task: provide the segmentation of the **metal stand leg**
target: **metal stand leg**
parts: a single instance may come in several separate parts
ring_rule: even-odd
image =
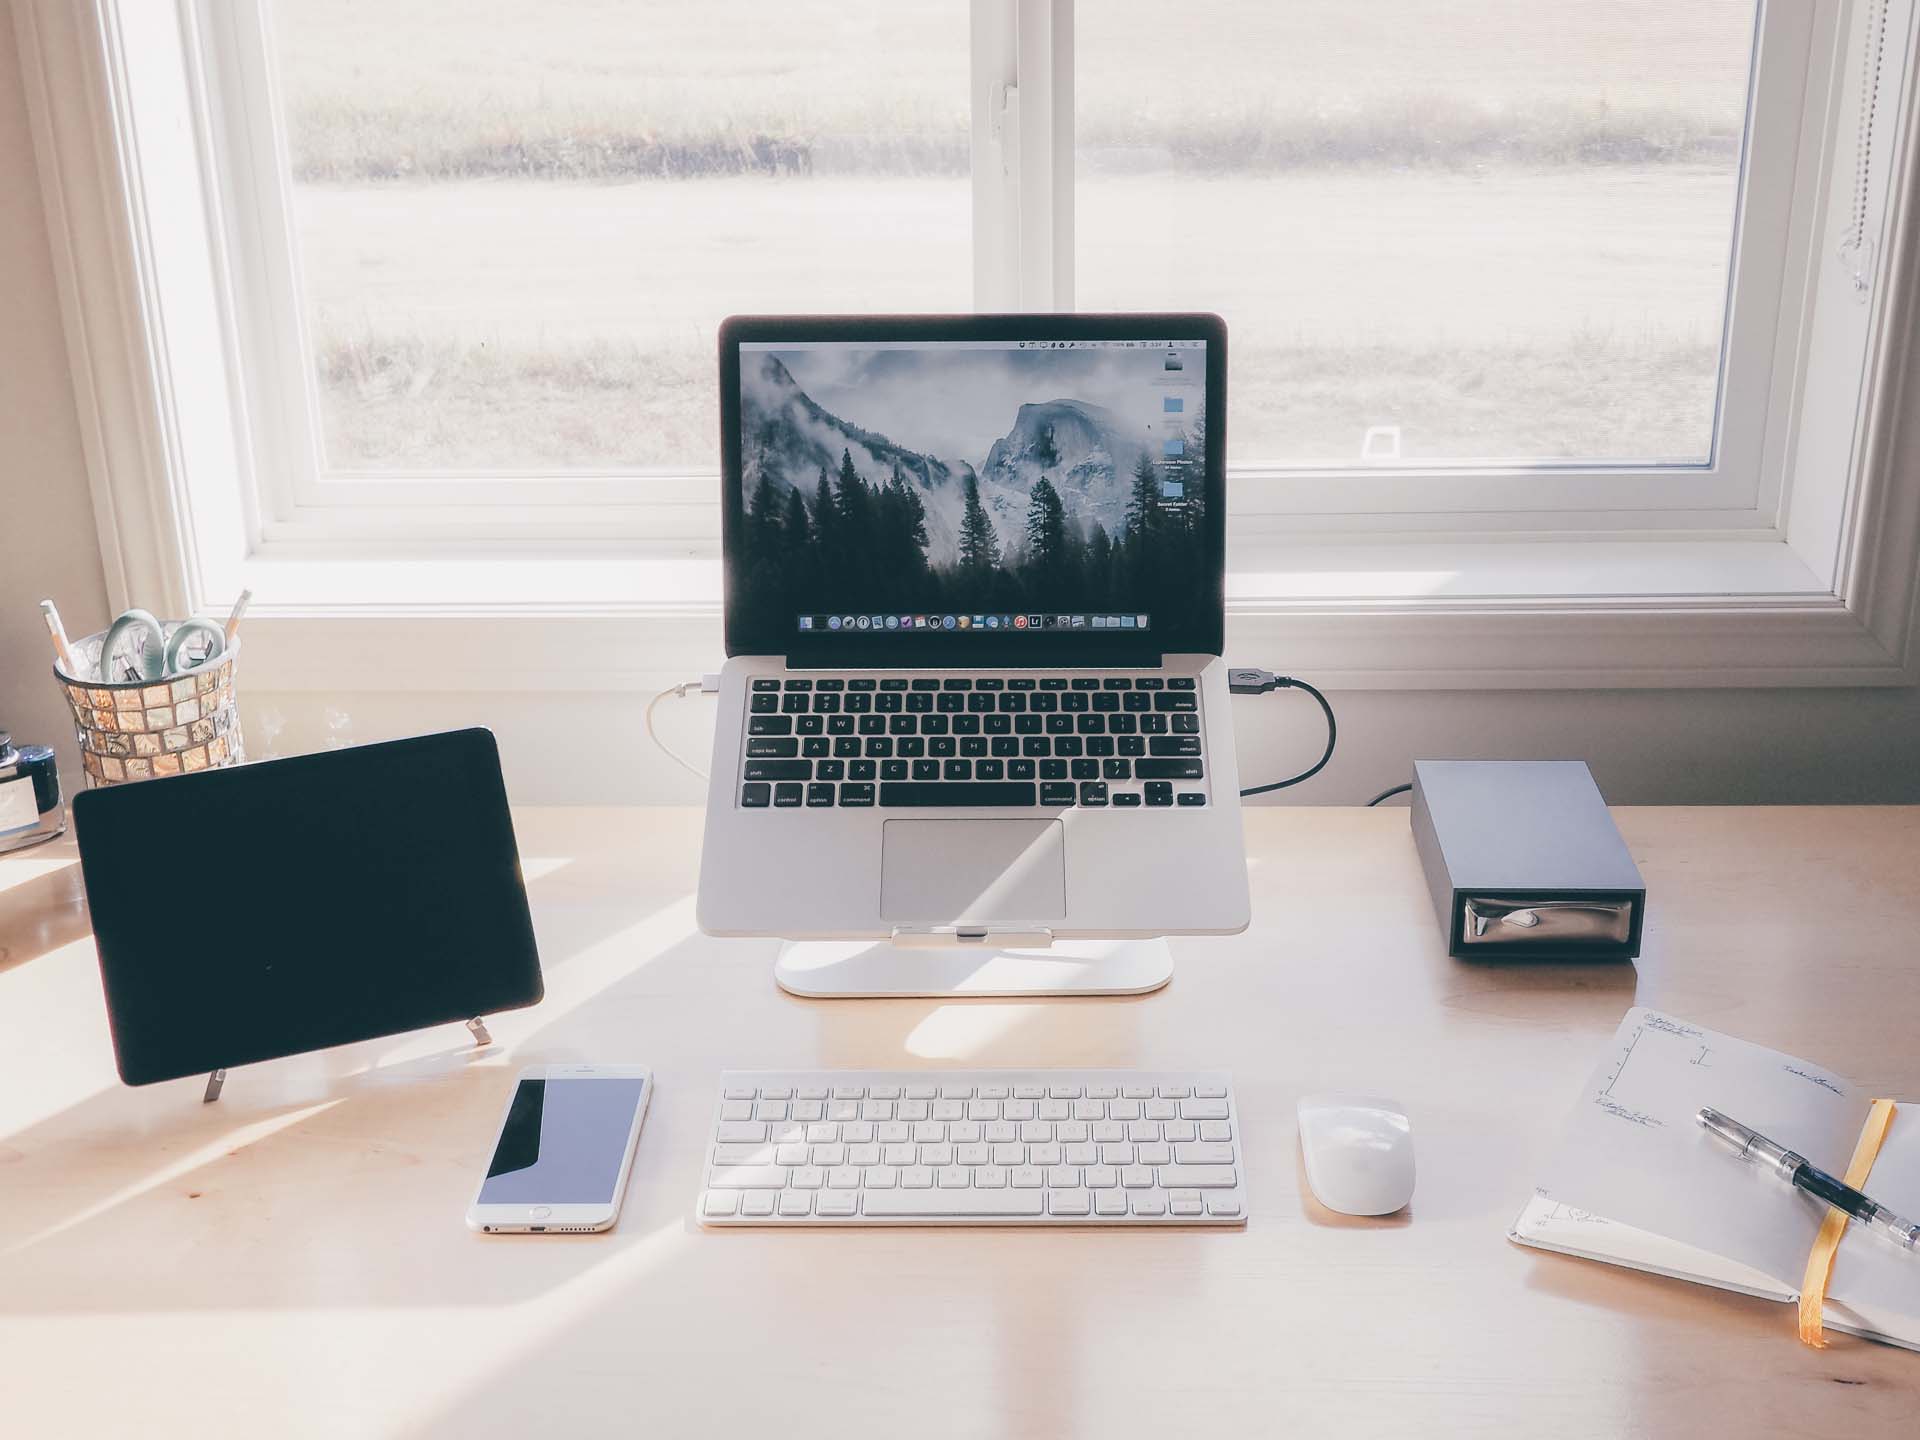
[[[212,1103],[220,1098],[227,1073],[225,1068],[217,1068],[210,1075],[203,1096],[203,1103]]]
[[[466,1022],[468,1028],[475,1038],[476,1046],[486,1046],[492,1044],[492,1038],[483,1018],[476,1017]]]

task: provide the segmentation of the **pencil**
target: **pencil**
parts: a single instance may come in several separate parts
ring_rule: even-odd
[[[43,600],[39,604],[61,668],[66,675],[77,679],[81,678],[72,656],[68,640],[56,607],[51,600]]]
[[[226,644],[230,646],[234,640],[240,623],[252,593],[250,589],[243,589],[236,601],[225,624],[224,637]]]

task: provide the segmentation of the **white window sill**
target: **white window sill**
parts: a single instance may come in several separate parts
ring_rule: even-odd
[[[1912,683],[1904,662],[1779,540],[1725,540],[1504,543],[1236,544],[1230,549],[1228,650],[1231,657],[1288,670],[1342,687],[1484,688],[1735,685],[1879,685]],[[646,690],[717,668],[721,661],[720,564],[711,554],[487,553],[455,556],[340,559],[255,557],[243,572],[256,597],[247,628],[249,682],[259,690]]]

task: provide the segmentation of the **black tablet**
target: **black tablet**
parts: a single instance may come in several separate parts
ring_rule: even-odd
[[[470,729],[85,791],[74,800],[74,819],[120,1077],[140,1085],[529,1006],[543,997],[542,977],[495,740],[488,730]]]

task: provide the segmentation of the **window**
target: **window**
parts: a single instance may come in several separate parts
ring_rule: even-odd
[[[1909,311],[1895,265],[1915,174],[1914,0],[1467,0],[1457,5],[1195,0],[1168,13],[1132,0],[973,0],[967,7],[854,0],[740,0],[720,7],[610,0],[233,0],[233,4],[22,1],[41,83],[29,103],[67,182],[49,202],[90,392],[110,407],[95,478],[111,546],[144,545],[136,565],[191,597],[221,592],[261,566],[292,565],[337,614],[390,603],[517,608],[522,597],[591,607],[618,593],[710,626],[718,595],[713,327],[738,311],[1215,307],[1231,326],[1230,625],[1322,614],[1343,648],[1367,605],[1419,617],[1379,673],[1487,673],[1432,659],[1426,636],[1456,611],[1818,613],[1801,644],[1806,674],[1891,673],[1886,629],[1865,625],[1861,586],[1907,583],[1861,548],[1899,545],[1883,477]],[[1502,652],[1525,674],[1644,673],[1626,639],[1583,672],[1544,618],[1536,649]],[[1857,662],[1821,663],[1828,616],[1858,643]],[[120,239],[90,250],[59,231],[104,216]],[[502,593],[503,559],[551,567]],[[1728,672],[1764,680],[1772,662],[1726,660]],[[592,591],[597,556],[623,578]]]

